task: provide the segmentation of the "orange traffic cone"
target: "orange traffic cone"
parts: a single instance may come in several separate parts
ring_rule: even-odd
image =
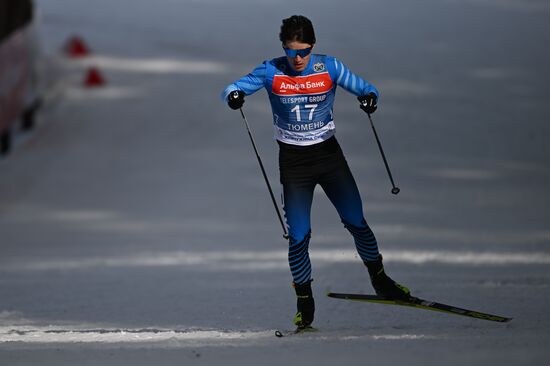
[[[90,52],[86,44],[81,38],[77,36],[73,36],[67,42],[65,47],[65,51],[68,56],[72,58],[78,58],[88,56]]]
[[[90,67],[87,72],[86,75],[84,82],[84,86],[87,87],[98,87],[103,86],[106,82],[104,78],[98,68],[94,67]]]

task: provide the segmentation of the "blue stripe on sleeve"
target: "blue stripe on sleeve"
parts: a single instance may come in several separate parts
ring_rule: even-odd
[[[226,101],[228,96],[232,91],[239,90],[243,91],[246,95],[250,95],[254,93],[263,87],[266,77],[266,66],[265,62],[258,66],[250,73],[244,76],[240,79],[231,84],[225,88],[221,95],[222,100]]]
[[[349,92],[357,96],[366,95],[370,93],[373,93],[379,96],[378,90],[371,84],[357,75],[353,73],[340,61],[335,59],[336,73],[338,77],[336,81],[338,85],[342,87]]]
[[[337,84],[340,84],[344,73],[344,69],[343,65],[339,62],[338,61],[336,70],[340,69],[340,73],[338,78],[337,80]]]

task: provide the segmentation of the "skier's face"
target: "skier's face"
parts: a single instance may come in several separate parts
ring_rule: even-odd
[[[304,56],[297,54],[293,55],[293,52],[287,52],[287,58],[288,62],[292,67],[295,71],[300,72],[304,70],[307,66],[309,62],[311,55],[311,50],[313,47],[313,45],[296,41],[288,41],[283,44],[285,49],[292,50],[292,51],[299,50],[305,50],[309,49],[309,53]],[[291,55],[288,54],[291,53]]]

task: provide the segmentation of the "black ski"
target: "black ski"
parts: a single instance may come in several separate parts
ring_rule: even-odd
[[[375,295],[374,295],[339,293],[329,293],[326,295],[333,298],[357,301],[404,306],[427,310],[436,311],[445,313],[465,316],[480,319],[498,322],[508,322],[512,320],[511,318],[469,310],[441,303],[426,300],[415,297],[412,296],[410,300],[395,300]]]

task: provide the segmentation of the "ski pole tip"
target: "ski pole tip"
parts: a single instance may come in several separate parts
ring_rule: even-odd
[[[397,187],[394,187],[391,191],[392,194],[397,195],[400,191],[401,190]]]

